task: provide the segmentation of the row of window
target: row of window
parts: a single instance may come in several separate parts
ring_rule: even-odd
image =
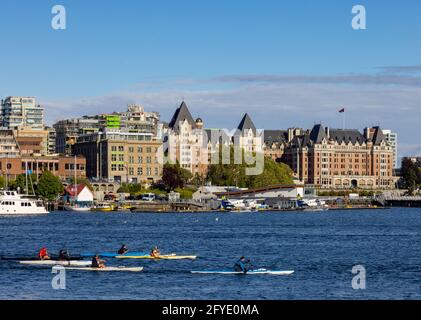
[[[148,176],[154,175],[157,176],[159,175],[159,168],[153,168],[147,167],[145,171],[142,167],[138,167],[136,173],[139,176],[146,174]],[[120,171],[124,171],[128,170],[128,174],[132,176],[135,175],[135,170],[133,167],[129,167],[127,170],[125,166],[121,164],[117,165],[118,164],[112,164],[111,167],[111,171],[115,172]]]
[[[146,153],[151,153],[154,151],[155,153],[158,152],[158,148],[157,147],[153,148],[154,147],[137,147],[137,152],[139,153],[143,153],[144,148],[145,148]],[[124,152],[124,146],[111,146],[111,151],[114,152]],[[134,153],[135,151],[135,147],[128,147],[128,152],[130,153]]]
[[[4,201],[0,203],[1,205],[6,206],[14,206],[17,204],[13,201]],[[30,207],[33,205],[29,202],[21,202],[21,206],[24,207]]]

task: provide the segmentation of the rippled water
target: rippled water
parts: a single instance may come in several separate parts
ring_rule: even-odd
[[[47,246],[51,252],[56,252],[62,247],[66,247],[74,254],[86,251],[115,251],[123,243],[129,244],[130,249],[138,251],[148,250],[156,244],[166,253],[193,254],[201,257],[195,261],[123,261],[107,260],[108,265],[144,266],[144,273],[106,273],[66,271],[66,290],[53,290],[51,284],[53,276],[51,269],[22,266],[10,261],[0,261],[0,299],[421,299],[421,209],[403,209],[395,208],[390,210],[368,210],[334,211],[311,213],[254,213],[229,214],[225,213],[189,214],[73,213],[58,212],[42,217],[0,217],[0,254],[35,254],[41,246]],[[191,275],[191,270],[232,268],[233,264],[242,254],[251,257],[255,266],[284,270],[295,270],[295,274],[289,277],[271,276]],[[350,271],[354,265],[363,265],[366,269],[366,290],[353,290],[351,284],[353,275]]]

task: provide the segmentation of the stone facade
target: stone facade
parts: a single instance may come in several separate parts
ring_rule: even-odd
[[[320,125],[315,125],[311,131],[294,137],[291,141],[286,144],[284,154],[281,160],[292,168],[297,178],[307,184],[313,184],[325,188],[342,189],[340,188],[390,189],[395,187],[396,179],[393,175],[394,150],[387,142],[379,127],[365,129],[363,134],[356,130],[331,130]]]

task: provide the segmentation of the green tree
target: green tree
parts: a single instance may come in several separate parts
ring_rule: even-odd
[[[0,189],[4,189],[6,185],[6,181],[4,177],[2,176],[0,176]]]
[[[9,186],[8,187],[12,190],[19,191],[20,193],[27,194],[32,194],[34,190],[36,193],[36,181],[37,177],[36,174],[31,174],[26,178],[26,174],[22,174],[17,176],[15,180],[9,182]],[[28,190],[26,190],[26,179],[28,182]]]
[[[142,190],[142,186],[141,184],[133,183],[129,184],[123,183],[119,189],[116,191],[119,193],[129,193],[132,195],[134,195],[140,193]]]
[[[52,200],[56,199],[59,195],[63,193],[63,186],[59,178],[57,177],[49,171],[44,171],[41,175],[38,182],[37,189],[37,195],[47,200]]]
[[[404,186],[408,189],[408,194],[413,194],[413,193],[421,183],[421,169],[418,164],[409,159],[405,159],[402,163],[402,169],[401,167],[402,174],[402,178],[404,182]]]
[[[265,158],[264,166],[264,170],[262,174],[255,176],[249,176],[249,184],[251,188],[257,188],[271,185],[284,184],[289,184],[293,183],[292,170],[287,165],[282,163],[278,163],[269,158]]]
[[[244,161],[239,164],[235,164],[234,157],[236,151],[237,153],[242,152],[243,158],[244,160],[244,153],[243,151],[235,150],[232,146],[228,151],[227,147],[220,147],[220,154],[219,164],[214,164],[210,165],[207,178],[215,185],[235,186],[240,187],[255,188],[279,184],[289,184],[293,183],[292,170],[286,165],[282,163],[278,163],[269,158],[264,158],[264,169],[262,174],[254,176],[246,174],[246,169],[253,166],[252,165],[248,166]],[[230,164],[222,164],[222,156],[225,151],[228,155],[229,150]]]
[[[165,190],[169,192],[174,190],[177,188],[182,188],[189,182],[193,175],[187,170],[183,168],[182,169],[178,163],[176,164],[165,164],[163,170],[162,181],[162,185]]]

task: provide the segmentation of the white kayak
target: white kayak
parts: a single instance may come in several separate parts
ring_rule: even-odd
[[[263,269],[257,269],[255,270],[251,270],[246,273],[246,275],[279,275],[286,276],[290,275],[294,273],[295,272],[291,270],[289,271],[271,270]],[[207,270],[203,271],[191,271],[192,274],[213,274],[232,275],[244,275],[244,273],[243,272],[239,272],[227,270]]]
[[[143,271],[143,267],[109,267],[101,268],[83,267],[66,267],[65,270],[72,270],[87,271],[106,272],[139,272]]]
[[[83,267],[85,266],[89,266],[92,264],[91,261],[72,261],[74,260],[67,261],[47,260],[36,260],[32,261],[20,261],[19,263],[24,265],[41,266],[56,266],[54,265],[63,266],[79,266]]]

